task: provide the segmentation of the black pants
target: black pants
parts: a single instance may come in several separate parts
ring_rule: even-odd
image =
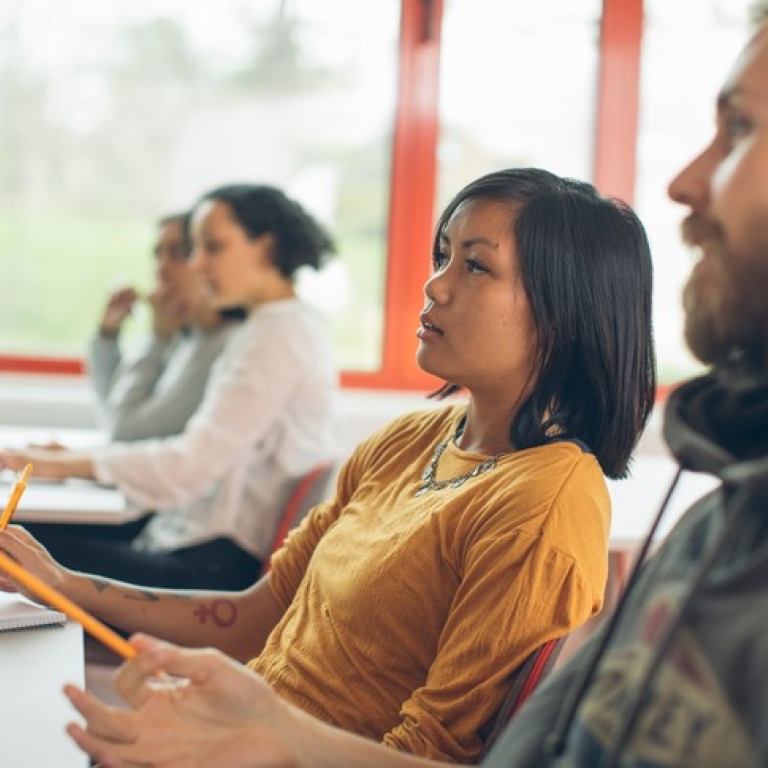
[[[168,552],[147,552],[133,549],[131,543],[150,519],[150,515],[137,521],[121,525],[26,524],[25,528],[46,548],[57,561],[66,567],[143,586],[189,589],[240,590],[250,586],[261,576],[262,563],[226,537],[221,537],[196,545]]]

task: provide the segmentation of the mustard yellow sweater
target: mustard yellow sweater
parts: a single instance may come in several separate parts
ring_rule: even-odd
[[[401,417],[362,444],[341,470],[335,497],[316,508],[273,558],[270,585],[286,612],[260,656],[248,665],[262,674],[281,695],[324,721],[415,754],[466,763],[475,761],[482,746],[478,732],[496,712],[505,693],[504,679],[540,644],[574,629],[600,608],[606,579],[610,502],[598,461],[573,442],[561,442],[513,453],[500,459],[496,468],[461,485],[414,495],[437,444],[453,433],[465,408],[452,406]],[[437,480],[464,474],[485,457],[461,451],[451,442],[438,463]]]

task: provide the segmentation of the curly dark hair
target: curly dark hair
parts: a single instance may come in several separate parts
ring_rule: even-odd
[[[196,203],[195,208],[205,201],[222,202],[229,206],[232,215],[249,237],[255,238],[268,233],[274,237],[274,249],[273,256],[275,265],[285,277],[291,278],[300,267],[308,266],[318,270],[336,249],[331,236],[301,205],[287,196],[279,189],[271,186],[242,183],[222,186],[207,192]]]

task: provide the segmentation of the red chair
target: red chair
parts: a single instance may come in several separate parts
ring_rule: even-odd
[[[324,463],[316,466],[301,478],[298,482],[287,502],[271,546],[270,555],[280,548],[289,532],[295,527],[299,525],[310,509],[325,499],[329,483],[336,466],[332,463]],[[265,574],[269,569],[269,560],[264,569]]]
[[[488,735],[485,739],[480,759],[485,757],[510,720],[537,687],[551,672],[568,636],[564,636],[546,642],[532,653],[510,676],[510,687],[501,704],[497,713],[491,722]]]

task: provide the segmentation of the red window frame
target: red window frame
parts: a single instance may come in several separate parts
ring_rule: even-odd
[[[415,358],[418,315],[423,306],[423,285],[429,275],[436,178],[436,151],[438,135],[438,113],[440,38],[443,4],[442,0],[403,0],[401,13],[400,56],[398,79],[398,103],[395,120],[390,195],[387,266],[384,308],[385,326],[380,370],[370,373],[346,372],[341,375],[344,387],[413,390],[432,390],[440,383],[417,368]]]
[[[439,383],[418,369],[415,362],[416,328],[423,301],[422,287],[429,273],[436,178],[440,42],[444,0],[401,0],[401,34],[399,48],[398,99],[394,130],[388,234],[387,268],[384,309],[384,335],[380,369],[372,372],[343,371],[342,386],[349,388],[430,391]],[[599,53],[600,59],[595,122],[594,183],[602,191],[631,202],[634,196],[643,0],[603,0]],[[0,372],[38,374],[83,375],[85,363],[81,359],[11,355],[0,355]]]

